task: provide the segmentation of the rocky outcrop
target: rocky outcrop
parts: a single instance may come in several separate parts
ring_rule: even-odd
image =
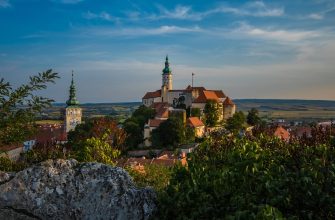
[[[11,175],[2,173],[3,178],[0,187],[0,217],[5,216],[9,219],[24,219],[24,215],[28,219],[132,219],[147,219],[151,216],[155,209],[155,194],[152,189],[148,188],[140,189],[136,188],[130,176],[121,168],[117,167],[113,167],[99,163],[79,163],[75,160],[49,160],[42,163],[19,172],[11,179]]]

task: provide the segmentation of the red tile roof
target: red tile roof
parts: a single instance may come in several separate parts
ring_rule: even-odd
[[[207,90],[203,87],[193,87],[190,85],[188,85],[185,90],[189,91],[194,90],[192,91],[196,90],[201,91]]]
[[[143,98],[142,99],[156,98],[161,96],[161,90],[158,90],[154,92],[147,92]]]
[[[187,121],[190,126],[194,128],[204,126],[203,122],[197,117],[192,117],[188,118],[188,121]]]
[[[219,98],[214,91],[213,91],[203,90],[205,91],[201,91],[199,96],[194,100],[194,103],[205,103],[209,100],[212,100],[219,101]]]
[[[175,166],[173,165],[179,161],[176,159],[153,159],[151,162],[151,164],[166,166],[173,167],[171,166]]]
[[[177,155],[172,151],[164,151],[162,152],[161,152],[159,156],[158,155],[157,159],[178,159],[178,155]]]
[[[158,102],[154,103],[150,106],[156,110],[161,108],[164,107],[168,107],[169,106],[167,102]]]
[[[63,125],[56,126],[52,126],[52,125],[47,126],[43,125],[45,126],[40,126],[37,132],[35,137],[36,141],[38,144],[42,144],[53,143],[59,141],[66,141],[67,137],[65,130]]]
[[[155,117],[160,118],[168,118],[169,116],[169,112],[168,108],[161,108],[161,110],[160,108],[158,112],[157,112]]]
[[[233,101],[228,97],[227,97],[223,103],[225,105],[235,105]]]
[[[218,98],[225,98],[226,96],[223,92],[222,90],[211,90],[214,91]]]
[[[3,151],[5,152],[13,150],[17,148],[22,148],[23,146],[23,144],[11,144],[13,145],[9,145],[1,146],[0,149],[0,154],[2,150]]]
[[[286,140],[286,141],[290,139],[290,133],[285,129],[281,126],[278,126],[275,131],[274,133],[274,137],[275,136],[282,139],[282,140]]]
[[[155,117],[160,118],[168,118],[169,114],[169,109],[168,111],[169,105],[169,104],[165,102],[160,102],[158,103],[154,103],[150,106],[155,109],[156,113]]]
[[[149,123],[148,121],[149,127],[159,127],[160,124],[166,120],[156,119],[149,119]]]

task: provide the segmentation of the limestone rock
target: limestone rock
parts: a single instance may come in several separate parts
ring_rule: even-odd
[[[75,160],[49,160],[29,168],[17,173],[14,178],[0,185],[0,217],[4,211],[15,212],[19,210],[19,214],[26,215],[31,218],[50,219],[148,219],[155,210],[155,194],[153,190],[149,188],[139,189],[135,187],[133,181],[126,171],[118,167],[113,167],[99,163],[79,163]]]

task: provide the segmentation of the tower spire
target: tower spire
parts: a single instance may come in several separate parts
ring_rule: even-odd
[[[70,87],[69,92],[69,98],[66,103],[68,107],[69,106],[74,106],[79,105],[79,103],[77,99],[76,98],[76,90],[74,82],[74,72],[72,69],[72,78]]]
[[[169,68],[169,64],[168,55],[166,55],[165,66],[165,67],[162,71],[164,76],[165,75],[171,74],[171,69]]]

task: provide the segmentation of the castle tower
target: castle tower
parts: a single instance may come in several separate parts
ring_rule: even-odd
[[[167,91],[168,90],[172,90],[172,75],[171,70],[169,66],[168,56],[166,56],[165,67],[162,71],[162,87],[165,86],[166,86]]]
[[[224,120],[226,120],[234,115],[236,110],[236,106],[234,102],[228,97],[227,97],[223,103],[223,116]]]
[[[73,70],[72,73],[72,79],[69,92],[69,98],[66,103],[67,105],[67,107],[65,109],[65,129],[67,134],[70,131],[75,129],[76,125],[81,123],[82,114],[82,110],[79,105],[79,101],[76,98],[76,91],[73,78]]]

